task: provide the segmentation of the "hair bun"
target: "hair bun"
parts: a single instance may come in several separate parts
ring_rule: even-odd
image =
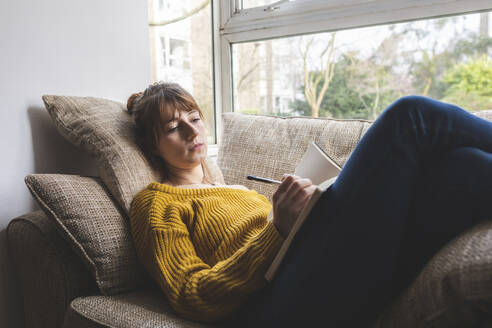
[[[128,98],[127,103],[127,109],[129,113],[133,113],[136,103],[143,94],[143,92],[136,92],[138,93],[134,93]]]

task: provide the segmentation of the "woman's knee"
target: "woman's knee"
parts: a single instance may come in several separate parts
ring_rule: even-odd
[[[422,105],[426,98],[419,96],[406,96],[402,97],[395,101],[390,105],[383,111],[378,119],[386,124],[393,126],[399,125],[406,122],[408,123],[410,118],[415,115],[412,114],[416,112],[422,107],[426,107]]]
[[[425,123],[430,121],[437,117],[442,117],[449,114],[449,107],[453,107],[453,106],[422,96],[411,95],[400,98],[390,105],[381,115],[383,119],[389,121],[393,124],[398,123],[405,126],[409,124],[413,126],[418,125],[426,125]]]
[[[413,110],[417,108],[426,107],[425,104],[429,99],[421,96],[413,95],[405,96],[400,98],[392,103],[382,114],[397,115],[401,115]]]
[[[459,107],[430,98],[422,96],[411,95],[409,96],[405,96],[400,98],[388,107],[388,111],[401,113],[408,112],[420,111],[426,113],[435,113],[440,115],[448,113],[452,110],[458,109]]]

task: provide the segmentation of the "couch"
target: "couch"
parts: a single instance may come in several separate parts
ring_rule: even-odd
[[[85,176],[61,174],[31,174],[26,177],[25,183],[41,208],[13,219],[7,227],[9,249],[21,282],[26,327],[210,327],[214,326],[186,320],[173,313],[163,294],[145,271],[137,258],[129,231],[128,213],[133,197],[149,183],[160,179],[158,172],[153,171],[135,143],[133,121],[121,103],[101,98],[45,95],[43,101],[59,132],[72,143],[93,156],[99,167],[99,176]],[[431,260],[409,288],[389,304],[379,318],[376,327],[492,327],[492,222],[484,222],[463,233],[440,250]],[[302,156],[309,141],[314,140],[340,164],[344,164],[357,143],[371,125],[371,121],[297,117],[285,118],[228,113],[222,115],[222,132],[217,159],[207,158],[211,168],[206,174],[218,183],[241,184],[254,189],[271,199],[275,186],[247,180],[245,175],[252,174],[279,179],[286,172],[292,172]],[[492,121],[492,110],[475,113]]]

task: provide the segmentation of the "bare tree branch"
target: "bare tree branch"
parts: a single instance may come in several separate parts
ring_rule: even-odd
[[[239,89],[250,75],[259,67],[260,63],[258,62],[256,62],[252,67],[243,74],[241,76],[238,81],[237,85],[237,89]],[[258,50],[259,44],[257,43],[255,43],[251,54],[250,58],[256,58],[257,48]]]
[[[307,102],[311,108],[313,118],[319,116],[319,109],[325,94],[333,78],[335,65],[334,58],[335,42],[335,33],[331,33],[331,38],[325,48],[321,51],[320,58],[320,72],[313,71],[309,71],[307,63],[308,59],[308,54],[313,41],[311,38],[306,46],[306,50],[303,52],[304,68],[304,93]],[[323,78],[323,84],[318,93],[318,86]],[[326,62],[323,59],[328,51]]]
[[[237,88],[239,88],[243,85],[242,84],[247,78],[250,75],[259,67],[259,63],[257,63],[253,66],[246,72],[242,75],[237,84]]]

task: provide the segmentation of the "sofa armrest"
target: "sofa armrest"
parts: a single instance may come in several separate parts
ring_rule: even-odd
[[[484,221],[465,231],[439,250],[405,291],[389,304],[380,317],[375,327],[382,328],[447,327],[472,327],[477,328],[492,327],[492,252],[492,221]]]
[[[15,218],[8,225],[7,230],[9,250],[20,279],[24,305],[25,327],[62,327],[65,313],[71,301],[77,297],[97,293],[97,286],[82,262],[56,230],[54,226],[42,211],[38,210]]]

